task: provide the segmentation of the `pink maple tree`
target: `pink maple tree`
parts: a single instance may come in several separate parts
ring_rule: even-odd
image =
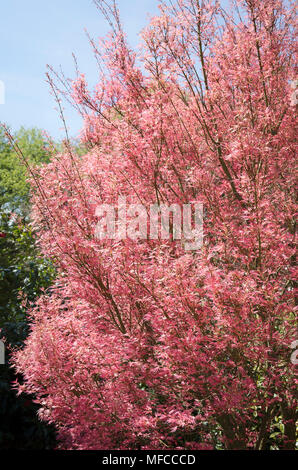
[[[290,345],[296,338],[295,309],[295,172],[295,105],[291,104],[291,81],[295,79],[294,13],[290,3],[279,0],[233,0],[231,11],[224,10],[217,1],[175,0],[161,3],[159,16],[154,17],[142,34],[142,49],[138,54],[128,47],[115,4],[97,0],[97,5],[110,20],[111,34],[99,43],[91,41],[95,55],[102,67],[96,89],[90,92],[83,73],[74,81],[71,97],[84,117],[82,140],[89,148],[85,156],[77,155],[66,141],[64,152],[53,157],[51,163],[33,172],[33,218],[44,254],[55,260],[60,275],[52,291],[44,294],[30,311],[31,331],[24,348],[14,353],[14,365],[25,379],[18,389],[33,393],[40,404],[40,418],[56,424],[62,447],[71,449],[239,449],[294,448],[296,406],[294,373]],[[204,241],[202,249],[188,252],[176,240],[98,240],[95,235],[97,205],[108,203],[115,204],[121,194],[130,203],[186,204],[191,201],[201,201],[204,206]]]

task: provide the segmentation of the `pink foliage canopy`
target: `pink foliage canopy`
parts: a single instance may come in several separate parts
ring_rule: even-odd
[[[279,0],[234,0],[231,12],[223,11],[218,2],[190,0],[162,2],[159,13],[142,33],[142,50],[137,54],[128,47],[115,4],[98,0],[97,5],[109,18],[112,33],[99,43],[91,41],[100,66],[98,86],[90,92],[83,73],[74,81],[71,97],[84,117],[82,141],[88,148],[85,155],[77,155],[66,141],[64,152],[53,156],[50,164],[33,171],[33,216],[43,253],[56,261],[59,274],[55,286],[41,297],[30,312],[31,331],[24,348],[14,353],[14,365],[25,379],[19,390],[33,393],[41,406],[40,418],[56,424],[62,447],[70,449],[261,449],[268,448],[272,426],[282,420],[283,427],[277,439],[278,448],[293,448],[295,439],[295,386],[290,344],[295,338],[295,211],[295,106],[291,105],[291,80],[295,80],[295,49],[293,12],[290,3]],[[99,240],[94,236],[97,219],[94,209],[101,203],[117,203],[119,195],[126,196],[128,202],[148,205],[152,203],[183,204],[196,200],[204,204],[204,243],[201,250],[186,252],[180,242],[169,240]]]

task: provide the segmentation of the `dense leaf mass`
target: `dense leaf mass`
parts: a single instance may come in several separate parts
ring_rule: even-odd
[[[110,18],[111,32],[107,39],[92,43],[96,57],[102,66],[97,87],[90,92],[84,75],[79,75],[73,84],[72,98],[84,116],[82,139],[90,148],[86,155],[76,155],[69,146],[41,169],[36,169],[32,180],[35,223],[44,255],[56,260],[60,274],[53,293],[41,296],[31,313],[31,331],[24,348],[13,355],[16,367],[26,379],[19,389],[34,393],[41,405],[40,417],[57,426],[62,447],[70,449],[236,449],[295,448],[295,387],[290,345],[295,338],[295,176],[295,110],[290,82],[295,79],[294,17],[290,3],[279,0],[235,0],[231,12],[223,11],[218,2],[190,0],[162,2],[159,16],[153,18],[142,34],[143,47],[138,55],[128,47],[115,4],[97,0],[97,5]],[[101,203],[117,203],[119,195],[126,196],[128,203],[167,204],[200,201],[204,206],[204,243],[201,250],[187,252],[178,240],[98,240],[95,236],[96,219],[95,208]]]

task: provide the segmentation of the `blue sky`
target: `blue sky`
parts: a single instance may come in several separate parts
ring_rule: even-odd
[[[96,83],[97,68],[84,28],[95,38],[105,35],[108,30],[106,23],[91,0],[9,0],[1,3],[0,38],[0,79],[5,85],[5,104],[0,104],[0,122],[4,122],[11,126],[12,130],[17,130],[20,126],[31,127],[35,126],[45,130],[56,139],[63,137],[62,125],[55,107],[55,103],[45,79],[46,65],[49,64],[57,70],[61,66],[67,77],[75,77],[72,54],[77,55],[80,71],[86,74],[86,78],[92,83]],[[125,30],[132,45],[136,46],[139,42],[138,33],[147,23],[148,13],[154,15],[157,11],[157,0],[119,0],[118,2]],[[70,133],[74,138],[78,133],[81,126],[81,121],[76,112],[69,107],[65,107],[65,114]]]

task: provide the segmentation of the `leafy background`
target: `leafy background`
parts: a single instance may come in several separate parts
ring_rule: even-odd
[[[23,395],[18,397],[12,385],[15,380],[22,381],[9,366],[10,352],[11,347],[21,347],[28,333],[28,324],[26,314],[26,307],[40,295],[43,289],[47,289],[55,277],[55,269],[50,260],[45,259],[40,255],[30,221],[29,185],[27,181],[26,169],[6,138],[3,131],[0,131],[0,281],[0,338],[5,339],[6,349],[6,365],[0,365],[0,449],[47,449],[54,448],[56,440],[54,427],[46,425],[39,420],[37,415],[38,407],[34,402],[34,397]],[[14,136],[24,156],[30,163],[39,165],[49,161],[47,145],[41,132],[37,129],[27,129],[21,128]]]

